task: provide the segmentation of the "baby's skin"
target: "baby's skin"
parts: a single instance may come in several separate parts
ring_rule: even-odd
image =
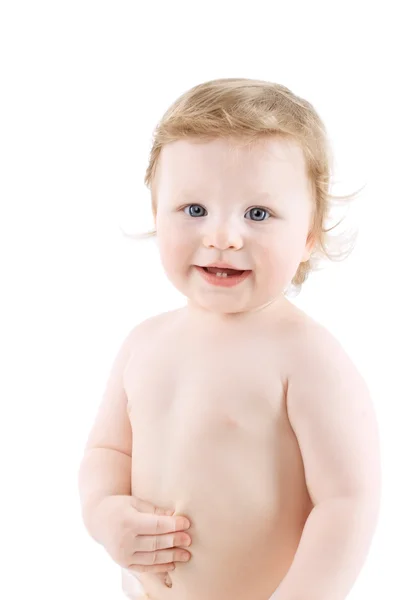
[[[378,515],[380,476],[377,423],[366,384],[336,338],[282,295],[300,263],[308,262],[313,246],[313,206],[304,155],[299,145],[279,139],[264,139],[251,149],[242,145],[233,152],[228,140],[218,139],[203,144],[180,140],[163,148],[157,179],[156,229],[161,261],[169,280],[188,300],[188,306],[147,319],[131,331],[116,358],[99,412],[89,438],[81,472],[81,494],[87,526],[123,570],[123,586],[128,597],[138,597],[128,568],[135,573],[150,600],[294,600],[344,600],[366,558]],[[169,522],[154,521],[154,515],[140,516],[131,506],[135,498],[153,505],[153,510],[171,509],[177,522],[187,516],[191,526],[182,533]],[[226,261],[246,276],[236,283],[201,267],[226,267],[213,261]]]
[[[305,522],[313,506],[306,484],[301,454],[288,417],[286,404],[287,382],[296,367],[304,368],[304,361],[299,361],[299,352],[318,338],[319,326],[287,301],[267,312],[225,327],[192,320],[185,309],[163,314],[142,324],[138,329],[124,377],[128,413],[132,430],[132,494],[145,499],[157,506],[169,507],[190,519],[191,557],[189,563],[177,562],[175,570],[166,574],[138,573],[138,577],[149,597],[155,600],[187,600],[187,591],[191,590],[191,600],[229,600],[268,599],[284,577],[294,557]],[[307,370],[299,374],[311,382],[316,377],[310,362]],[[129,594],[131,577],[124,574],[124,589]]]

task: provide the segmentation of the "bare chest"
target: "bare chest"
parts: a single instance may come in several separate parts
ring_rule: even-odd
[[[264,421],[272,421],[280,415],[284,398],[282,362],[275,346],[266,344],[261,347],[257,340],[240,338],[210,339],[206,336],[176,335],[172,333],[149,341],[135,351],[126,370],[124,379],[129,408],[143,425],[163,426],[171,419],[177,429],[181,425],[188,435],[199,434],[205,429],[208,435],[221,429],[256,433],[262,425],[260,418]]]
[[[173,330],[142,345],[133,355],[125,373],[125,383],[133,437],[132,460],[132,479],[140,488],[140,492],[147,495],[156,491],[151,482],[157,481],[156,489],[161,499],[167,498],[185,485],[185,494],[194,493],[204,483],[229,478],[229,465],[235,465],[231,472],[232,485],[239,485],[235,473],[245,470],[247,474],[247,485],[254,498],[261,497],[261,491],[253,489],[266,481],[259,476],[271,470],[271,461],[275,455],[273,448],[279,438],[290,435],[286,418],[285,399],[281,357],[276,345],[263,342],[256,336],[242,337],[210,336]]]

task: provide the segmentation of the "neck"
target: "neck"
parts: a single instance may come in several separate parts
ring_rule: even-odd
[[[255,316],[269,315],[276,311],[281,306],[286,305],[289,301],[287,300],[282,292],[275,297],[264,304],[248,310],[232,313],[214,312],[194,303],[189,300],[186,307],[188,314],[193,316],[193,318],[206,318],[210,321],[214,321],[220,323],[229,323],[242,322]]]

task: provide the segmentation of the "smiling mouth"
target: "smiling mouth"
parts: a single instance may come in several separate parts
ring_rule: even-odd
[[[204,280],[209,283],[218,287],[231,288],[239,284],[250,276],[252,272],[251,270],[247,270],[243,271],[234,269],[228,269],[209,267],[203,267],[194,265],[195,269],[199,272]]]
[[[225,273],[227,277],[235,276],[239,276],[241,275],[245,272],[244,270],[230,269],[226,268],[206,267],[200,267],[206,272],[212,274],[220,274],[225,275]]]

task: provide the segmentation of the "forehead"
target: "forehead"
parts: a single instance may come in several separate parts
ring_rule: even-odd
[[[158,184],[165,192],[169,190],[181,194],[213,189],[249,189],[255,192],[268,186],[271,194],[286,189],[303,186],[307,183],[306,165],[303,151],[295,141],[276,136],[258,140],[250,146],[246,146],[234,139],[215,139],[211,141],[179,140],[165,146],[161,152],[159,165]]]

